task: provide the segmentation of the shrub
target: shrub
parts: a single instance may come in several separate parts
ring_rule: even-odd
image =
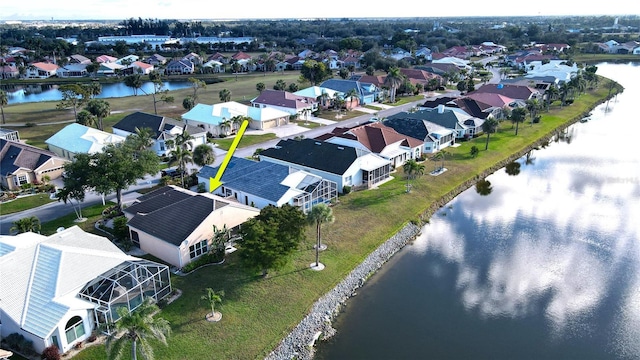
[[[33,342],[29,340],[25,339],[23,335],[16,333],[12,333],[4,339],[8,347],[26,355],[34,353],[33,346]]]
[[[54,345],[48,346],[50,347],[45,348],[41,355],[41,359],[44,360],[60,360],[61,358],[58,347]]]
[[[87,338],[87,342],[92,343],[92,342],[96,341],[97,337],[95,333],[93,333]]]
[[[33,127],[37,126],[37,124],[33,122],[27,122],[25,125],[25,127]]]
[[[113,219],[113,234],[117,240],[124,241],[128,239],[129,234],[127,224],[127,218],[124,216],[118,216]]]
[[[198,183],[197,188],[197,192],[200,193],[205,193],[206,191],[206,187],[204,183]]]
[[[343,194],[345,194],[345,195],[351,192],[351,186],[349,186],[345,185],[344,187],[343,185]]]

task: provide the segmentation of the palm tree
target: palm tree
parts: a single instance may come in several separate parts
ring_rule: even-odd
[[[232,121],[225,118],[224,117],[219,126],[222,133],[227,134],[227,131],[231,129],[232,127]]]
[[[85,110],[81,110],[77,115],[77,120],[76,122],[82,125],[90,127],[97,127],[97,117],[92,114],[89,111]]]
[[[186,171],[186,164],[193,162],[191,147],[192,145],[190,141],[194,138],[185,130],[180,134],[176,136],[175,141],[175,148],[171,152],[172,158],[178,162],[178,169],[180,170],[181,180],[182,187],[184,188],[184,175]]]
[[[222,89],[219,93],[219,97],[222,103],[223,102],[227,102],[231,100],[231,91],[227,89]]]
[[[390,90],[390,99],[391,103],[395,103],[395,97],[397,88],[402,84],[403,80],[403,76],[400,71],[399,67],[391,67],[388,71],[387,75],[385,79],[384,84],[388,86]]]
[[[231,118],[230,120],[232,132],[235,132],[238,128],[239,130],[240,126],[245,119],[251,119],[246,117],[239,115]]]
[[[356,89],[354,88],[352,88],[345,93],[344,100],[349,99],[349,106],[347,106],[347,112],[351,107],[352,109],[353,105],[354,97],[357,101],[358,99],[358,94]]]
[[[403,166],[403,170],[406,175],[407,179],[407,193],[410,192],[410,187],[409,180],[414,178],[417,176],[424,174],[425,168],[424,164],[419,163],[414,159],[409,159]]]
[[[127,87],[131,87],[133,90],[134,96],[137,96],[138,90],[142,87],[143,83],[140,74],[133,74],[128,76],[124,78],[124,83]]]
[[[207,302],[211,309],[211,318],[215,320],[216,319],[215,304],[222,304],[222,298],[224,295],[224,291],[215,292],[212,288],[205,289],[206,293],[205,295],[202,295],[200,299]],[[207,318],[209,318],[209,314],[207,314]]]
[[[86,105],[85,109],[95,116],[96,116],[98,124],[98,129],[103,131],[103,119],[110,115],[110,111],[111,112],[109,103],[101,99],[92,99]]]
[[[515,135],[519,134],[518,133],[519,123],[523,122],[526,116],[526,112],[525,108],[519,107],[515,109],[514,109],[511,114],[511,121],[516,124]]]
[[[539,100],[535,98],[533,98],[526,101],[526,107],[530,114],[531,125],[533,125],[534,117],[536,117],[537,113],[541,106]]]
[[[152,347],[148,340],[151,338],[158,340],[167,346],[167,337],[171,334],[171,330],[168,320],[161,318],[154,318],[154,314],[160,310],[154,302],[148,297],[136,310],[129,312],[127,307],[118,307],[117,312],[119,319],[115,324],[111,324],[115,329],[107,339],[106,344],[108,359],[115,360],[122,358],[125,349],[130,342],[131,346],[131,359],[137,360],[138,350],[138,342],[140,345],[140,352],[144,359],[151,360],[155,359]]]
[[[316,248],[316,258],[315,267],[317,268],[319,265],[319,251],[323,248],[327,247],[321,243],[321,225],[324,223],[332,223],[335,219],[331,208],[327,204],[323,203],[320,203],[312,207],[311,211],[307,214],[307,220],[310,225],[316,224],[316,234],[317,236],[315,248]]]
[[[4,112],[4,108],[7,104],[8,106],[8,98],[6,93],[4,90],[0,90],[0,109],[2,120],[2,124],[6,124],[5,116]]]
[[[154,133],[152,129],[147,127],[141,128],[135,127],[135,133],[130,135],[128,139],[130,144],[134,150],[138,152],[146,149],[150,147],[154,144]]]
[[[212,147],[207,144],[201,144],[196,146],[193,152],[193,162],[197,165],[201,167],[211,164],[215,162],[215,155]]]
[[[24,218],[20,219],[13,222],[13,226],[10,229],[11,232],[17,232],[18,234],[22,233],[31,232],[40,232],[41,226],[39,218],[35,216],[31,216]]]
[[[487,151],[489,142],[490,134],[496,132],[499,125],[499,122],[495,119],[491,118],[487,118],[483,124],[482,123],[482,127],[483,131],[487,134],[485,149]]]

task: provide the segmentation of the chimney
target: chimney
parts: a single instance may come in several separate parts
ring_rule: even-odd
[[[444,106],[445,105],[441,104],[437,106],[437,111],[439,114],[443,114],[444,112]]]

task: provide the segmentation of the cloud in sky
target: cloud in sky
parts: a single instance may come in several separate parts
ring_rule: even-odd
[[[640,2],[621,0],[608,1],[607,6],[594,7],[590,6],[578,6],[574,3],[543,0],[516,5],[513,1],[499,0],[491,2],[464,1],[458,6],[443,6],[437,8],[425,5],[423,1],[409,0],[400,6],[372,5],[363,6],[358,2],[342,2],[339,7],[319,6],[297,6],[293,3],[278,5],[277,3],[253,0],[245,0],[241,6],[233,6],[233,3],[221,4],[196,0],[164,0],[160,2],[145,0],[132,1],[116,0],[88,0],[78,3],[58,3],[47,0],[33,0],[26,3],[16,1],[6,2],[0,15],[0,20],[48,20],[52,18],[59,20],[121,20],[133,17],[169,19],[222,19],[303,18],[416,17],[485,16],[530,16],[541,15],[545,16],[566,15],[640,15]]]

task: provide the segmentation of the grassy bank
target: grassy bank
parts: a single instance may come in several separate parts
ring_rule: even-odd
[[[245,271],[240,267],[236,253],[230,255],[223,265],[203,268],[186,277],[172,277],[173,286],[183,291],[183,295],[176,301],[164,308],[160,315],[170,321],[173,331],[168,347],[156,346],[156,354],[163,359],[261,359],[272,350],[308,312],[315,300],[335,286],[372,251],[402,227],[406,222],[426,219],[447,200],[472,184],[480,177],[485,177],[505,163],[521,155],[569,124],[579,119],[607,96],[607,81],[602,81],[598,89],[580,96],[573,105],[566,107],[554,106],[551,111],[543,114],[541,124],[521,124],[517,137],[510,123],[504,122],[497,133],[491,136],[489,149],[485,151],[485,137],[476,138],[448,150],[450,154],[445,160],[446,172],[436,177],[425,175],[413,181],[413,190],[406,194],[402,171],[394,173],[394,179],[375,189],[353,193],[343,197],[333,209],[336,222],[323,227],[323,241],[329,248],[321,254],[321,261],[327,266],[323,272],[308,271],[309,264],[314,261],[314,231],[310,228],[305,241],[288,266],[265,279]],[[224,316],[220,323],[210,323],[204,319],[208,307],[199,299],[206,287],[225,291],[224,303],[220,308]],[[97,346],[86,349],[78,355],[77,359],[105,359],[105,347]],[[473,144],[481,149],[478,158],[472,158],[468,152]],[[433,163],[426,162],[427,172],[432,169]]]

